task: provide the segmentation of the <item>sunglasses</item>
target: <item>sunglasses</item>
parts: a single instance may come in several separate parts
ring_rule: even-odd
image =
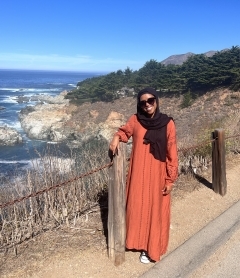
[[[140,107],[145,107],[148,102],[149,105],[153,105],[155,101],[156,98],[154,97],[150,97],[152,98],[148,98],[147,100],[140,101],[139,103]]]

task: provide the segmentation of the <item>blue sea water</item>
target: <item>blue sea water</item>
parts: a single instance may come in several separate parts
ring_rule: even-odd
[[[25,103],[27,102],[20,103],[17,101],[19,96],[24,96],[28,97],[40,94],[55,96],[65,90],[69,91],[75,87],[79,81],[99,75],[99,73],[69,72],[52,71],[8,70],[0,70],[0,107],[5,108],[0,110],[0,126],[5,126],[13,127],[21,133],[24,139],[22,144],[11,146],[0,146],[0,176],[5,176],[10,174],[16,167],[26,167],[31,159],[33,159],[36,154],[35,150],[41,151],[46,146],[47,142],[29,139],[24,132],[21,127],[18,117],[19,111],[28,105],[34,105],[37,103],[31,102]]]

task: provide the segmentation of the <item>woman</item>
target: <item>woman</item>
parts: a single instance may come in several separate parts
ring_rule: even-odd
[[[141,251],[140,260],[143,263],[147,263],[160,260],[160,256],[166,252],[169,238],[170,216],[170,193],[172,189],[173,183],[177,178],[178,172],[178,163],[175,126],[173,120],[165,114],[160,113],[158,97],[156,91],[152,88],[145,88],[138,93],[137,102],[137,114],[132,115],[125,125],[119,128],[118,132],[114,136],[110,144],[110,149],[115,155],[119,142],[127,142],[132,135],[133,142],[127,181],[126,196],[126,249],[133,249]]]

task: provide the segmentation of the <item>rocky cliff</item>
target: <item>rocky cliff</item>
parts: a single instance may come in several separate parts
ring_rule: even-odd
[[[34,107],[28,107],[22,110],[19,116],[22,127],[27,134],[29,138],[36,139],[40,139],[54,141],[60,141],[66,139],[68,136],[61,131],[64,129],[64,124],[69,118],[70,120],[70,115],[66,113],[66,104],[39,104]]]
[[[112,104],[99,102],[97,103],[87,103],[77,107],[77,106],[70,104],[68,100],[64,99],[64,94],[61,95],[54,98],[41,98],[41,103],[34,106],[28,106],[20,112],[19,117],[22,127],[29,138],[60,142],[63,141],[67,141],[75,145],[82,144],[80,143],[93,137],[98,139],[103,138],[109,141],[116,129],[125,122],[126,118],[121,114],[116,112],[111,109]]]
[[[93,137],[97,139],[102,138],[109,141],[114,133],[132,114],[136,112],[136,99],[133,97],[121,98],[112,102],[105,102],[85,103],[80,106],[76,106],[71,104],[62,97],[62,103],[58,98],[58,104],[54,103],[46,103],[24,109],[20,114],[21,123],[28,136],[32,138],[56,141],[67,141],[77,145]],[[231,92],[226,89],[208,92],[195,100],[192,105],[186,108],[181,108],[183,96],[176,95],[167,97],[160,96],[160,111],[174,118],[177,129],[178,140],[184,145],[191,145],[199,141],[209,139],[212,129],[221,127],[225,127],[229,134],[239,133],[240,92]]]

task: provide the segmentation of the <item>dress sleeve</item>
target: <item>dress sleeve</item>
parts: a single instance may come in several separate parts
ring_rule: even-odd
[[[172,120],[168,123],[167,130],[167,153],[166,166],[167,174],[165,182],[165,185],[170,186],[172,186],[175,180],[177,179],[178,175],[178,156],[177,149],[176,134],[176,130],[174,122]]]
[[[132,136],[135,122],[136,122],[136,115],[132,115],[129,119],[125,125],[121,126],[115,134],[119,136],[120,140],[120,141],[125,143],[128,142],[129,138]]]

